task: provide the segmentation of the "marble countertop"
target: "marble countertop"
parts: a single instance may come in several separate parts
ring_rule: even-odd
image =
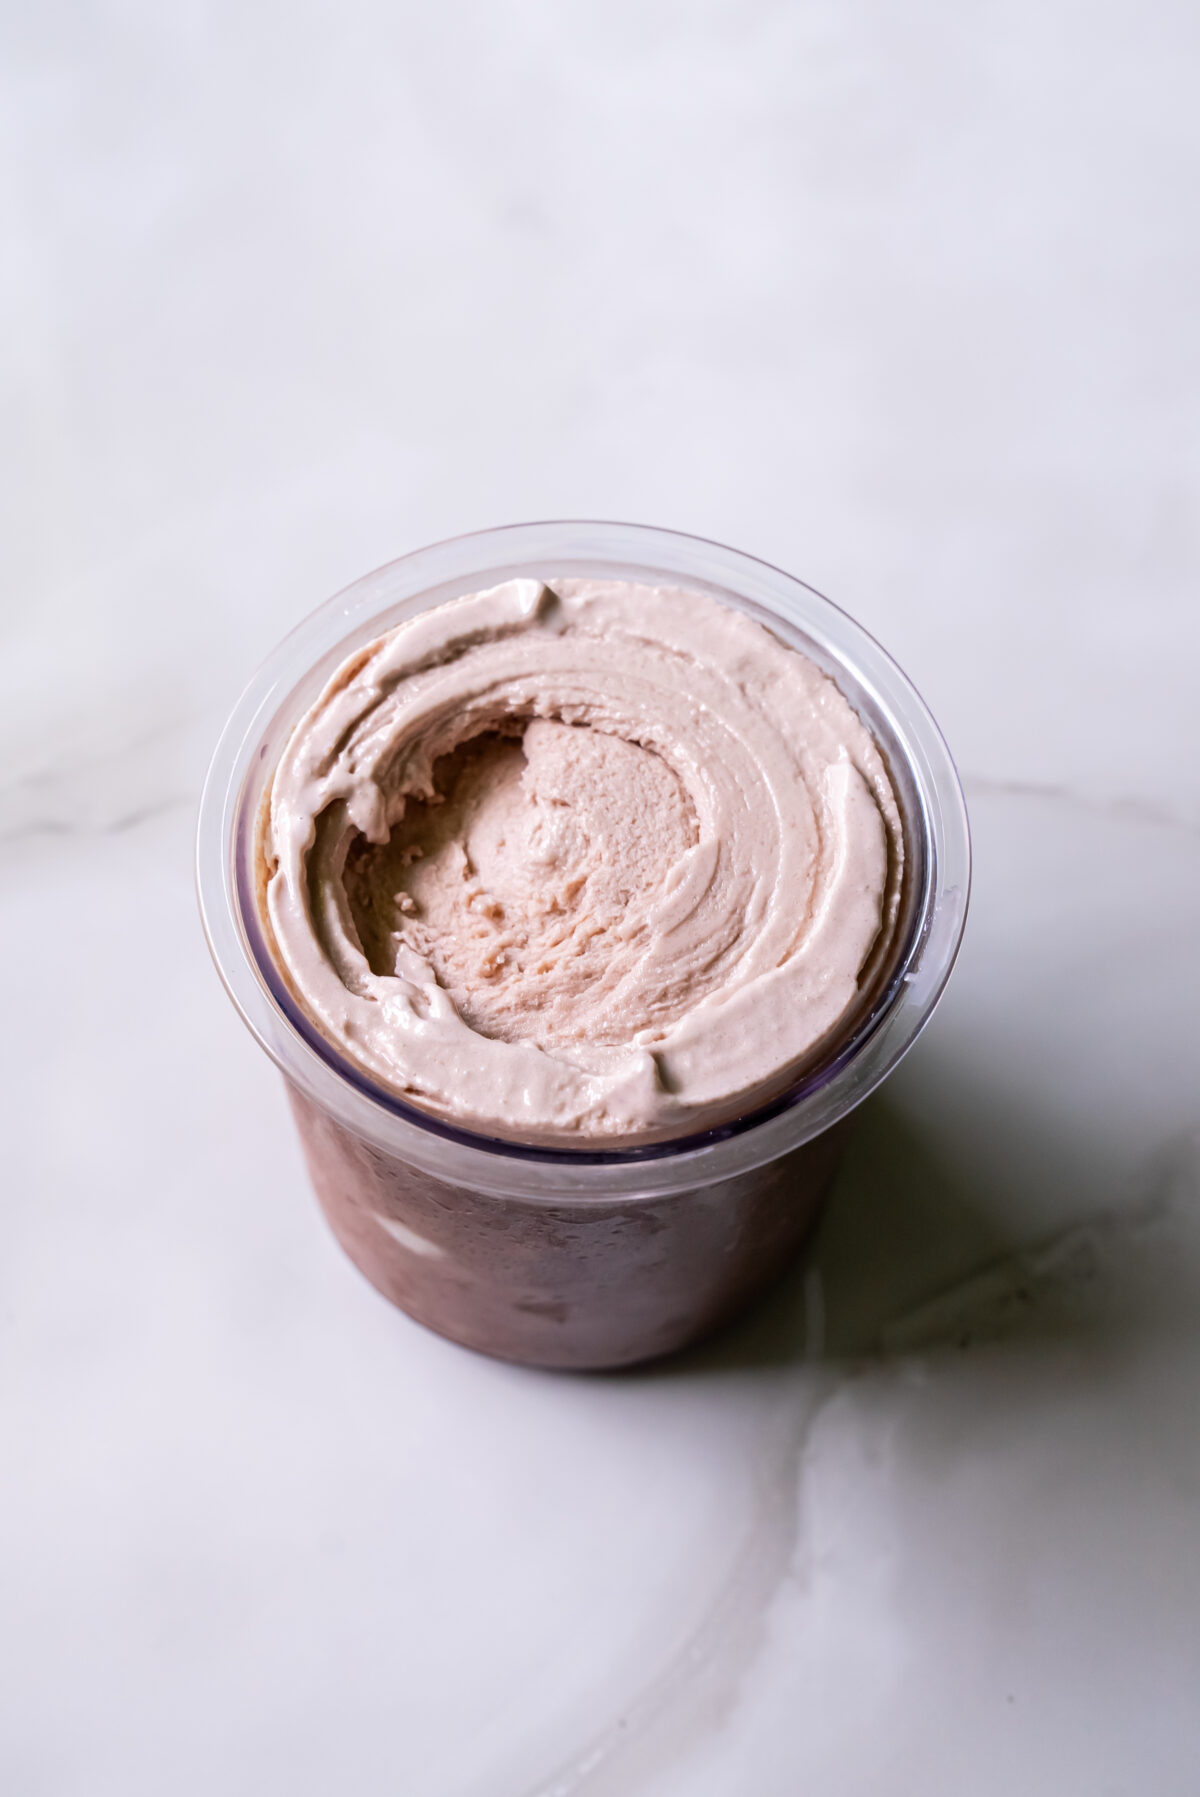
[[[0,1786],[8,1797],[794,1797],[1193,1796],[1200,1784],[1200,855],[1197,114],[1198,14],[1173,0],[883,8],[857,0],[415,6],[7,5],[0,96],[4,146],[0,870],[6,1172],[0,1228]],[[727,540],[801,574],[874,629],[926,694],[964,770],[976,840],[976,889],[962,961],[934,1024],[862,1119],[812,1256],[763,1307],[707,1347],[640,1374],[577,1379],[495,1365],[436,1339],[384,1304],[332,1246],[307,1187],[279,1083],[217,986],[198,927],[189,860],[200,777],[222,719],[260,656],[305,612],[365,569],[439,536],[528,516],[626,516]]]

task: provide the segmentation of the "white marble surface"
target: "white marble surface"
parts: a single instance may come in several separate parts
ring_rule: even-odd
[[[314,6],[5,1],[0,62],[4,649],[0,677],[5,1173],[0,1233],[0,1787],[7,1797],[794,1797],[1192,1796],[1200,1785],[1200,850],[1197,195],[1199,14],[1182,0],[885,6],[867,0]],[[935,1024],[863,1122],[811,1263],[755,1316],[704,1352],[636,1377],[572,1379],[495,1366],[430,1337],[380,1301],[331,1246],[307,1191],[277,1082],[216,985],[197,926],[188,858],[200,772],[225,710],[259,656],[305,610],[378,561],[458,529],[547,514],[635,517],[726,539],[800,572],[872,626],[926,691],[966,772],[977,841],[976,898],[961,966]]]

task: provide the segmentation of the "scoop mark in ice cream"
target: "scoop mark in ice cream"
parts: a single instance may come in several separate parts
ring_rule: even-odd
[[[781,1084],[854,1006],[860,973],[894,931],[903,847],[899,813],[881,752],[847,701],[815,664],[740,612],[698,592],[615,582],[519,580],[433,608],[350,656],[294,730],[273,777],[264,837],[269,929],[299,1001],[329,1040],[373,1078],[435,1113],[479,1130],[518,1139],[663,1136],[709,1127]]]

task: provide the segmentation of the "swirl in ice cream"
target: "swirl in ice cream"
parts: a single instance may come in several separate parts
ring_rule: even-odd
[[[611,581],[524,579],[436,606],[352,654],[294,730],[273,776],[262,840],[269,931],[297,999],[328,1040],[371,1077],[419,1106],[474,1130],[525,1141],[666,1137],[708,1128],[778,1090],[855,1006],[865,965],[875,966],[895,922],[903,847],[898,807],[880,750],[848,702],[816,665],[743,613],[695,591]]]

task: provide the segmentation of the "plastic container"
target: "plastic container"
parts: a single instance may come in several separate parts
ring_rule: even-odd
[[[961,940],[969,888],[969,833],[961,791],[948,750],[923,701],[884,650],[844,613],[797,579],[734,549],[641,525],[559,522],[512,526],[455,539],[403,557],[356,582],[306,619],[272,654],[241,697],[218,745],[203,793],[198,830],[198,886],[205,929],[220,976],[245,1022],[284,1075],[317,1195],[338,1241],[371,1282],[418,1321],[472,1348],[525,1363],[572,1368],[614,1367],[660,1356],[695,1340],[732,1315],[779,1273],[807,1236],[835,1170],[850,1113],[894,1068],[927,1020],[947,980]],[[256,819],[277,758],[297,718],[352,649],[434,604],[518,576],[601,576],[696,587],[754,616],[825,669],[861,716],[886,756],[902,814],[907,866],[902,922],[893,957],[871,996],[790,1088],[765,1108],[705,1134],[630,1150],[527,1147],[458,1129],[394,1096],[340,1056],[294,1002],[276,969],[259,924],[254,860]]]

